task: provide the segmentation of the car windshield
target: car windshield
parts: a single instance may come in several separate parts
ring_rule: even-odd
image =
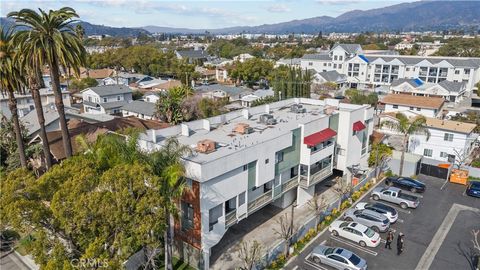
[[[349,261],[353,263],[353,265],[358,265],[360,263],[361,259],[356,255],[352,253],[351,258],[350,256]]]
[[[340,224],[339,227],[342,228],[348,225],[350,223],[348,222],[344,222]]]
[[[473,189],[480,189],[480,182],[472,182],[471,187]]]
[[[365,233],[369,238],[373,237],[375,233],[372,229],[368,228],[364,231],[364,235]]]
[[[334,249],[335,248],[327,248],[324,253],[325,255],[329,255],[329,254],[333,253]]]

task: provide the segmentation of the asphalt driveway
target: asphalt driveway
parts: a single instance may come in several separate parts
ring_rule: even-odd
[[[399,220],[391,226],[395,233],[395,239],[392,245],[392,250],[384,249],[383,244],[375,248],[364,248],[348,240],[334,237],[326,232],[316,239],[314,243],[306,248],[286,269],[318,269],[323,270],[331,268],[323,265],[317,265],[306,259],[316,245],[323,243],[327,245],[341,247],[348,249],[367,260],[369,269],[378,270],[392,269],[397,270],[422,270],[433,269],[437,270],[466,269],[471,269],[470,250],[472,245],[470,231],[475,228],[480,230],[480,199],[466,196],[464,192],[465,186],[448,183],[442,188],[445,181],[429,177],[420,177],[420,181],[426,182],[427,190],[424,194],[416,194],[420,199],[420,206],[416,209],[403,210],[393,205],[399,212]],[[399,232],[405,233],[405,251],[400,255],[396,255],[396,238]],[[371,201],[368,195],[361,201]],[[385,232],[380,235],[385,240]]]

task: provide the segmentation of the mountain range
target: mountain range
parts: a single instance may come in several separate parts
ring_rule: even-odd
[[[93,24],[86,22],[80,22],[84,28],[87,35],[98,35],[107,34],[113,36],[135,36],[141,33],[170,33],[193,34],[202,34],[207,31],[212,34],[259,33],[277,34],[294,33],[306,33],[315,34],[320,32],[324,33],[337,32],[348,32],[421,31],[430,31],[454,29],[460,29],[480,31],[480,3],[476,1],[420,1],[409,3],[404,3],[365,11],[359,10],[350,11],[336,17],[323,16],[272,24],[267,24],[256,26],[243,26],[213,29],[197,29],[164,27],[151,25],[140,28],[114,27]],[[1,25],[13,23],[9,19],[1,18]]]

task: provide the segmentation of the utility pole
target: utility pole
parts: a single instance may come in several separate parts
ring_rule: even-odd
[[[297,205],[296,200],[295,200],[292,205],[291,212],[291,216],[289,232],[290,237],[288,245],[291,246],[292,242],[293,235],[294,219],[294,210]]]

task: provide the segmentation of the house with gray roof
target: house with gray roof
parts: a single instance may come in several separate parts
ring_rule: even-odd
[[[391,92],[395,94],[405,94],[417,96],[434,97],[442,97],[447,102],[454,103],[458,103],[467,98],[471,95],[471,92],[467,90],[465,82],[454,82],[445,80],[438,83],[426,83],[416,77],[415,79],[398,79],[393,81],[390,87]]]
[[[155,120],[159,119],[155,116],[156,108],[156,107],[155,103],[138,100],[135,100],[121,107],[122,116],[126,117],[130,116],[134,116],[141,119],[151,120]]]
[[[195,93],[199,94],[203,97],[209,98],[216,99],[228,98],[230,102],[240,101],[242,97],[253,92],[250,88],[242,87],[230,86],[219,84],[212,84],[210,85],[205,85],[199,86],[194,88]]]
[[[199,61],[203,62],[208,60],[212,57],[205,51],[200,49],[196,50],[176,50],[175,53],[178,59],[185,59],[190,63],[198,62]]]
[[[83,108],[85,113],[97,114],[121,114],[121,107],[132,101],[132,90],[128,86],[119,84],[115,84],[113,85],[107,85],[87,88],[81,92],[82,96],[83,104]]]
[[[326,83],[328,82],[337,84],[338,87],[341,88],[346,85],[347,81],[347,76],[343,74],[338,73],[336,70],[329,70],[331,71],[321,72],[317,73],[313,75],[313,83],[321,84]]]

